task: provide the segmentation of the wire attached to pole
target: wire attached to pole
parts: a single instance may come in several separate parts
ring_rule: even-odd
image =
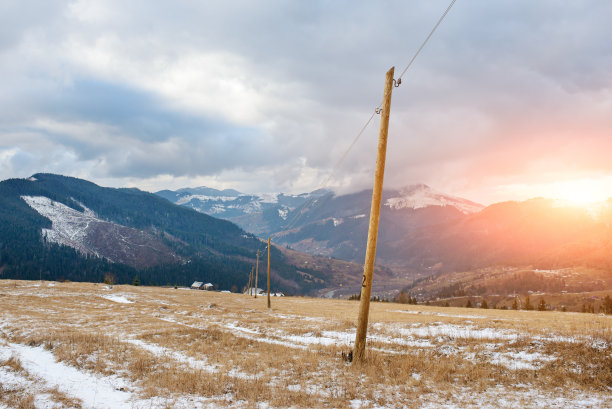
[[[427,43],[444,19],[457,0],[452,0],[451,2],[438,21],[434,26],[430,32],[410,61],[398,78],[396,87],[401,83],[401,79],[423,49]]]
[[[399,87],[402,82],[402,78],[407,71],[409,69],[435,32],[457,0],[452,0],[451,2],[427,36],[411,59],[398,78],[393,80],[394,87]],[[376,114],[380,114],[382,111],[382,101],[375,109],[373,113],[362,128],[344,153],[335,165],[323,184],[319,188],[319,189],[327,187],[334,174],[360,138]]]

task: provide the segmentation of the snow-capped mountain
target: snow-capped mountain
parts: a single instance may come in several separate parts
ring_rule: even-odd
[[[239,225],[252,233],[264,235],[270,232],[280,230],[291,212],[311,199],[325,195],[329,191],[322,190],[296,195],[280,193],[246,194],[231,189],[219,190],[206,187],[199,187],[195,188],[185,188],[174,191],[164,190],[155,193],[169,200],[175,204],[185,206],[206,214],[235,222]]]
[[[483,205],[458,197],[448,195],[433,189],[425,184],[416,184],[399,189],[397,196],[387,198],[384,205],[392,209],[399,209],[408,208],[417,209],[432,206],[451,206],[465,214],[475,213],[483,209]]]
[[[276,242],[311,254],[337,257],[341,259],[361,262],[365,248],[371,201],[371,190],[351,194],[337,195],[330,191],[320,190],[306,194],[296,195],[277,194],[269,195],[247,195],[232,191],[216,191],[208,187],[175,191],[164,191],[156,193],[174,202],[214,216],[231,220],[247,231],[265,237],[272,235]],[[439,192],[422,183],[397,190],[387,188],[383,193],[381,236],[386,238],[379,247],[378,253],[383,260],[394,263],[403,257],[387,250],[414,228],[451,221],[479,211],[485,206],[467,200]]]

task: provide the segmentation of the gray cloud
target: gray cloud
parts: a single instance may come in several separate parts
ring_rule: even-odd
[[[208,180],[220,185],[252,185],[252,190],[307,190],[319,187],[381,98],[384,73],[393,64],[399,74],[446,6],[447,1],[329,2],[240,1],[214,2],[77,1],[10,3],[0,27],[0,75],[3,79],[0,121],[0,179],[51,170],[121,184],[163,187],[168,175],[186,183]],[[611,150],[612,48],[608,18],[612,13],[612,5],[605,2],[509,1],[458,2],[393,95],[387,186],[423,181],[458,194],[475,191],[483,201],[493,199],[491,192],[498,184],[542,181],[555,175],[612,175],[612,166],[603,153]],[[344,191],[370,186],[378,124],[375,120],[331,180]]]

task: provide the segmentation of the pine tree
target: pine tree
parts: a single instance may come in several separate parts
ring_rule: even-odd
[[[488,304],[486,300],[484,299],[483,299],[481,304],[481,308],[484,309],[488,309]]]
[[[514,310],[518,310],[518,305],[517,300],[515,297],[513,301],[512,308]]]
[[[533,306],[530,302],[530,298],[528,295],[525,300],[525,307],[524,309],[529,311],[532,310],[533,310]]]
[[[606,314],[612,314],[612,299],[609,294],[604,299],[604,301],[602,305],[603,309],[603,312]]]
[[[472,305],[471,300],[468,299],[466,304],[466,308],[472,308]]]
[[[541,299],[538,305],[538,311],[546,311],[547,309],[546,303],[544,299]]]
[[[133,284],[131,285],[138,286],[140,285],[140,282],[138,276],[135,276],[134,281],[133,279]]]

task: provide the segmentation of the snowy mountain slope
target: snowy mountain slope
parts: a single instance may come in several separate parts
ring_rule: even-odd
[[[485,207],[479,204],[462,198],[451,196],[435,190],[424,184],[418,184],[405,187],[401,189],[397,192],[398,195],[386,199],[384,205],[392,209],[399,209],[408,208],[417,209],[432,206],[451,206],[466,214],[476,213]]]
[[[102,221],[98,220],[91,210],[86,208],[84,212],[79,212],[63,204],[42,196],[20,196],[25,202],[43,216],[51,220],[52,224],[52,229],[42,228],[42,234],[47,242],[62,244],[72,247],[85,254],[93,254],[98,255],[84,245],[84,242],[91,224]]]
[[[84,254],[94,255],[98,257],[103,257],[111,261],[130,265],[149,266],[165,263],[177,262],[182,259],[156,237],[143,231],[99,219],[92,210],[81,204],[85,211],[81,212],[43,196],[20,196],[27,204],[52,222],[52,228],[42,228],[42,235],[47,242],[69,246]]]
[[[291,212],[314,197],[318,197],[328,192],[323,190],[297,195],[278,193],[246,194],[231,189],[219,190],[206,187],[185,188],[174,191],[164,190],[155,193],[175,204],[184,206],[212,216],[232,221],[248,231],[265,236],[270,232],[280,230]]]
[[[172,193],[165,191],[158,194],[202,212],[233,221],[244,229],[262,237],[272,236],[279,243],[310,254],[334,257],[357,262],[363,261],[371,201],[371,190],[366,190],[351,194],[337,195],[330,191],[321,190],[301,195],[239,195],[231,197],[220,191],[218,196],[196,197],[195,190],[183,189]],[[452,221],[480,211],[484,206],[465,199],[445,194],[422,184],[416,184],[398,190],[384,189],[381,225],[381,238],[378,253],[381,263],[406,264],[406,259],[413,256],[403,254],[400,244],[414,229]],[[210,194],[212,189],[200,187],[202,193]]]

